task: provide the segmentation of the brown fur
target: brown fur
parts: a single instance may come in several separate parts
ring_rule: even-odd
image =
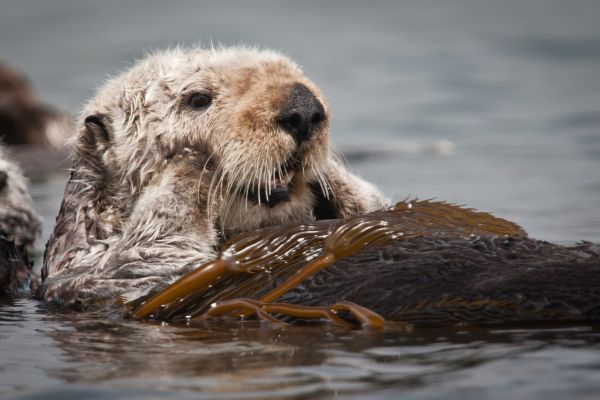
[[[25,293],[30,289],[36,288],[38,281],[31,272],[31,266],[27,258],[27,253],[33,250],[34,243],[40,233],[40,220],[32,205],[32,200],[27,191],[26,181],[21,172],[20,168],[5,155],[5,150],[0,142],[0,296],[7,295],[13,296]]]
[[[25,77],[7,66],[0,64],[0,137],[6,145],[32,145],[51,146],[61,150],[71,127],[70,119],[38,100]]]
[[[0,142],[0,235],[11,241],[15,242],[17,246],[22,246],[29,251],[33,250],[33,245],[40,232],[40,220],[32,205],[32,200],[27,191],[27,183],[18,165],[11,160],[5,155],[6,151]]]

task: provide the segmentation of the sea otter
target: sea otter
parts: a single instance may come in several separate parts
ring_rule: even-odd
[[[26,181],[18,165],[6,156],[6,151],[0,142],[0,294],[15,295],[32,286],[36,288],[36,279],[30,274],[30,267],[26,257],[27,252],[31,252],[35,241],[40,233],[40,220],[32,205],[32,200],[27,190]]]
[[[381,325],[382,318],[412,322],[445,322],[600,321],[600,249],[592,243],[567,248],[531,239],[518,225],[487,214],[438,202],[406,201],[381,211],[388,201],[374,186],[351,174],[329,149],[328,138],[329,106],[319,90],[290,59],[271,51],[236,47],[220,49],[177,49],[155,53],[105,85],[84,108],[74,140],[74,163],[54,230],[46,246],[39,298],[49,302],[86,306],[126,303],[125,314],[179,321],[241,309],[271,320],[280,315],[325,318],[342,323]]]
[[[0,234],[10,241],[14,241],[17,246],[22,246],[28,251],[33,250],[34,243],[40,233],[40,220],[32,205],[32,200],[27,190],[27,185],[26,180],[21,171],[21,168],[6,155],[7,151],[0,142]]]
[[[79,129],[74,138],[74,162],[55,227],[46,247],[42,272],[43,283],[37,295],[47,301],[83,305],[114,299],[125,301],[140,297],[156,286],[169,283],[216,255],[218,245],[231,235],[273,225],[308,222],[325,218],[341,218],[380,209],[388,200],[372,185],[350,173],[336,157],[329,147],[329,107],[318,87],[307,78],[293,61],[277,52],[241,47],[213,49],[173,49],[152,54],[129,70],[105,84],[85,107],[79,121]]]

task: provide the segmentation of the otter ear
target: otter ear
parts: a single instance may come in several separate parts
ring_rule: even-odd
[[[110,141],[110,134],[108,128],[107,130],[106,117],[100,114],[94,114],[96,115],[91,115],[85,118],[84,125],[89,134],[92,135],[94,141],[99,144],[108,144]]]

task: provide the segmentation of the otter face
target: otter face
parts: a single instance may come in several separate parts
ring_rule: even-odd
[[[328,139],[329,108],[326,101],[316,86],[306,78],[292,61],[274,52],[242,48],[230,48],[219,50],[173,50],[156,54],[107,84],[87,106],[77,143],[77,150],[81,157],[91,160],[89,170],[100,177],[107,202],[117,209],[132,203],[169,159],[189,149],[209,156],[210,183],[206,189],[209,207],[217,214],[217,221],[223,232],[236,232],[274,224],[308,221],[312,218],[313,196],[310,186],[328,187],[324,170],[329,156]]]

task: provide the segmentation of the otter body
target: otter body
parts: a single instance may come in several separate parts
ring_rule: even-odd
[[[375,187],[348,172],[331,151],[328,140],[329,107],[319,89],[304,76],[296,64],[278,53],[246,48],[171,50],[153,54],[120,76],[107,83],[84,108],[74,140],[74,162],[54,231],[47,244],[42,273],[43,283],[37,295],[47,301],[86,304],[99,301],[131,300],[146,294],[157,285],[168,284],[216,255],[218,245],[231,235],[267,226],[289,223],[304,223],[324,218],[340,218],[381,208],[388,202]]]
[[[30,274],[30,266],[25,253],[32,251],[34,243],[40,232],[40,220],[32,205],[32,200],[27,191],[26,181],[21,172],[20,167],[6,156],[6,152],[0,142],[0,295],[15,295],[23,293],[31,287],[36,288],[36,279]]]

